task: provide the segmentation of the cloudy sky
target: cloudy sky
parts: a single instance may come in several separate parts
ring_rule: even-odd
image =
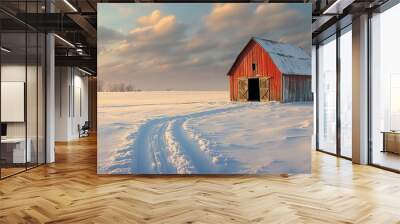
[[[138,3],[118,4],[103,3],[98,5],[98,79],[104,83],[129,83],[142,90],[228,90],[228,79],[226,74],[237,56],[248,41],[253,36],[294,44],[310,52],[311,46],[311,4],[295,4],[247,3],[207,4],[203,3],[191,4],[182,4]]]

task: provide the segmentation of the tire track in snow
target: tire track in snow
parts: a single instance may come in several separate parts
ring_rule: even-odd
[[[168,161],[167,156],[165,145],[164,133],[166,129],[166,124],[164,119],[155,119],[147,122],[141,126],[136,137],[133,149],[134,153],[134,158],[132,166],[132,173],[150,174],[153,173],[176,173],[176,168]]]
[[[215,109],[179,116],[154,119],[148,121],[141,126],[137,133],[133,149],[133,156],[132,173],[143,174],[172,173],[217,173],[219,169],[217,165],[212,162],[212,158],[203,151],[195,140],[190,138],[190,136],[183,127],[184,122],[190,119],[206,116],[210,116],[243,108],[246,105],[236,105],[234,106]]]
[[[188,136],[194,141],[196,141],[201,151],[208,156],[214,165],[218,167],[218,170],[214,172],[219,174],[228,173],[232,173],[239,172],[241,168],[239,162],[233,158],[226,155],[222,154],[217,145],[216,142],[213,142],[212,139],[208,138],[206,133],[202,133],[196,130],[193,125],[189,125],[189,121],[194,120],[192,121],[198,120],[195,118],[186,120],[183,124],[183,128]]]
[[[176,173],[176,169],[168,160],[168,153],[165,148],[166,143],[164,134],[168,125],[164,122],[162,123],[161,123],[155,127],[157,129],[157,133],[152,136],[150,136],[150,147],[152,150],[153,155],[152,158],[153,162],[152,163],[152,167],[156,173]]]
[[[218,169],[212,162],[211,158],[207,155],[201,150],[199,148],[198,144],[188,137],[187,133],[183,130],[183,124],[187,117],[182,118],[176,118],[172,124],[172,133],[175,139],[178,140],[182,151],[185,156],[195,168],[195,172],[203,174],[216,173]]]
[[[196,172],[195,168],[190,162],[186,155],[184,153],[182,149],[182,145],[178,142],[173,134],[173,129],[175,121],[176,120],[171,120],[173,121],[169,121],[166,130],[165,134],[165,138],[166,146],[169,152],[169,156],[168,158],[171,163],[175,165],[177,173],[180,174],[190,174]]]

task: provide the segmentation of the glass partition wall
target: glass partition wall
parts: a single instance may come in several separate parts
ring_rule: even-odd
[[[332,36],[320,44],[318,48],[318,91],[318,140],[318,149],[330,153],[336,154],[336,135],[337,131],[336,126],[336,80],[337,76],[336,71],[336,36]]]
[[[0,179],[4,178],[37,166],[41,164],[45,163],[45,59],[45,35],[31,27],[17,20],[7,13],[0,11],[0,44],[1,50],[0,65],[1,69],[0,78],[1,86],[0,109],[1,133],[0,156]],[[17,6],[27,12],[36,12],[33,10],[39,10],[39,1],[29,2],[28,6],[26,1],[20,1]],[[13,25],[8,26],[9,22]]]
[[[318,44],[316,57],[317,65],[317,119],[317,150],[349,159],[352,157],[352,148],[351,144],[352,140],[352,73],[352,39],[351,24],[332,36],[323,41]]]
[[[400,66],[398,54],[400,51],[400,34],[397,29],[400,18],[400,3],[381,13],[374,15],[371,19],[371,53],[370,112],[370,139],[372,143],[370,151],[370,163],[382,167],[398,171],[400,171]]]
[[[369,121],[369,145],[369,164],[394,171],[400,173],[400,64],[398,60],[398,52],[400,52],[400,34],[397,28],[400,17],[400,4],[390,4],[375,11],[370,18],[370,24],[368,37],[369,41],[369,89],[368,93],[369,103],[368,107]],[[317,149],[326,152],[349,159],[352,157],[352,28],[350,24],[331,37],[317,45],[317,93],[317,139]]]
[[[30,147],[26,143],[25,95],[26,93],[26,46],[25,42],[26,34],[22,32],[9,33],[1,32],[1,45],[2,49],[1,62],[1,104],[0,108],[1,112],[1,142],[0,146],[1,154],[1,178],[26,170],[26,159],[30,156],[26,154],[26,146]]]
[[[341,31],[340,40],[339,58],[340,78],[340,92],[339,90],[340,98],[340,109],[339,107],[340,115],[340,155],[348,158],[352,158],[352,38],[351,25]]]

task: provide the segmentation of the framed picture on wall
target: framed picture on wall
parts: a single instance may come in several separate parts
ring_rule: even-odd
[[[100,3],[98,10],[98,174],[257,174],[308,173],[311,169],[311,138],[313,126],[313,95],[311,91],[311,6],[307,4],[227,3],[186,4],[174,3],[154,3],[116,4]]]

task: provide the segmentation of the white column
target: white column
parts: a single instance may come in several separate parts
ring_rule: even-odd
[[[46,163],[51,163],[55,161],[55,146],[54,142],[55,126],[55,49],[54,34],[47,34],[46,39],[47,50],[46,55],[47,66],[46,69],[46,100],[46,131]]]
[[[46,35],[46,163],[50,163],[55,162],[55,146],[54,142],[55,130],[55,43],[54,34],[50,33]],[[46,1],[46,12],[54,12],[54,6],[50,1]]]
[[[367,164],[368,160],[368,15],[361,15],[360,17],[353,19],[352,28],[352,71],[353,75],[352,82],[352,93],[353,97],[352,102],[352,159],[354,163],[363,164]]]

